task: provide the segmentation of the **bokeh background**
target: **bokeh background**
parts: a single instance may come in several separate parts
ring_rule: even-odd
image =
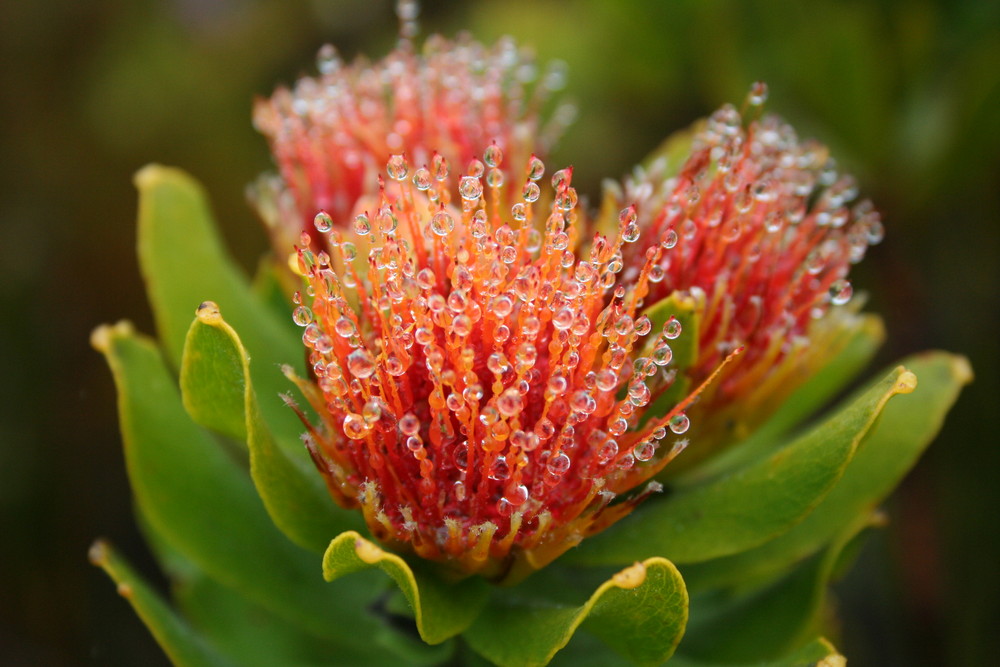
[[[507,0],[500,2],[423,2],[423,32],[469,29],[484,42],[508,33],[569,65],[568,93],[578,102],[579,116],[550,163],[575,165],[574,182],[596,202],[601,178],[619,178],[665,136],[727,101],[739,102],[756,78],[771,84],[769,107],[827,144],[882,210],[889,234],[854,274],[855,285],[871,292],[871,308],[885,315],[891,336],[879,362],[933,346],[969,354],[977,377],[950,416],[944,432],[888,505],[893,523],[867,544],[857,566],[835,591],[843,620],[838,643],[856,665],[988,665],[1000,656],[1000,505],[997,379],[1000,219],[1000,3],[988,0],[768,1],[686,0]],[[255,265],[267,242],[244,198],[244,186],[270,165],[266,145],[249,125],[251,99],[314,69],[313,56],[324,42],[333,42],[348,58],[361,50],[378,58],[392,45],[397,24],[388,0],[15,0],[0,3],[0,369],[0,663],[7,665],[159,665],[167,662],[105,576],[87,564],[86,549],[96,536],[110,537],[149,577],[161,582],[134,525],[120,448],[111,375],[87,341],[93,326],[127,316],[143,331],[153,331],[134,255],[134,171],[151,160],[182,167],[204,181],[234,255],[248,268]]]

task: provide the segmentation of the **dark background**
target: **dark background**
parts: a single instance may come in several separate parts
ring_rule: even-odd
[[[871,308],[885,316],[890,336],[880,362],[933,346],[969,354],[978,379],[962,396],[942,434],[889,504],[893,523],[865,547],[858,566],[837,589],[843,628],[839,644],[854,665],[986,665],[1000,656],[1000,549],[997,427],[998,255],[1000,205],[1000,2],[883,0],[878,2],[509,0],[502,2],[424,2],[423,33],[468,28],[483,42],[507,33],[570,66],[569,93],[579,104],[579,117],[549,164],[575,164],[574,183],[596,203],[601,178],[619,178],[665,136],[728,101],[739,103],[756,78],[771,84],[769,108],[826,143],[882,211],[889,234],[853,275],[855,285],[871,293]],[[104,575],[86,562],[87,547],[96,536],[110,537],[148,576],[158,576],[134,525],[117,432],[113,386],[103,361],[87,344],[95,325],[127,317],[146,333],[152,330],[134,255],[134,171],[149,161],[182,166],[205,183],[231,249],[250,268],[266,247],[265,235],[244,200],[244,186],[270,165],[265,143],[250,127],[250,99],[313,69],[313,54],[328,40],[350,57],[360,49],[377,59],[392,45],[396,27],[389,2],[317,0],[15,0],[0,3],[0,305],[0,368],[0,662],[6,665],[111,665],[166,664],[155,644]]]

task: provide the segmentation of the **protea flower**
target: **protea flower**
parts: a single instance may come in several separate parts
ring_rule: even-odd
[[[654,324],[640,309],[658,253],[653,253],[630,288],[617,284],[626,245],[640,240],[634,207],[621,211],[619,230],[609,238],[589,233],[568,168],[551,174],[552,192],[542,200],[543,161],[531,156],[516,179],[507,180],[501,147],[495,142],[457,178],[447,177],[447,164],[436,155],[437,179],[425,166],[412,171],[403,155],[392,156],[386,166],[392,180],[382,185],[378,210],[359,214],[347,231],[332,230],[326,213],[318,213],[316,223],[333,254],[314,254],[307,234],[298,257],[312,300],[295,308],[317,385],[299,382],[324,423],[307,441],[334,497],[344,505],[361,505],[370,531],[384,543],[407,545],[423,557],[452,562],[464,570],[506,574],[514,560],[537,568],[624,515],[647,493],[641,491],[610,507],[611,502],[653,476],[684,448],[689,421],[683,411],[694,393],[665,412],[644,418],[648,404],[671,385],[669,340],[677,338],[676,319]],[[370,248],[366,258],[357,256],[357,237]],[[511,190],[519,201],[508,208]]]
[[[702,394],[694,412],[705,417],[693,433],[710,442],[744,436],[769,416],[780,403],[844,346],[852,333],[865,324],[855,308],[846,307],[854,292],[847,273],[884,234],[880,216],[869,200],[855,201],[859,191],[852,176],[839,173],[826,147],[815,141],[800,142],[791,126],[772,114],[756,120],[767,93],[766,84],[755,83],[744,105],[750,121],[729,104],[721,108],[684,139],[690,153],[677,165],[662,156],[641,168],[609,197],[632,204],[639,214],[635,223],[643,238],[626,248],[623,281],[647,280],[646,304],[671,298],[699,323],[694,357],[684,374],[689,383],[701,384],[733,349],[744,348],[745,354]],[[714,449],[707,445],[693,451],[696,460]],[[645,259],[653,256],[653,263],[640,278]]]
[[[98,329],[92,341],[109,359],[117,384],[129,474],[151,543],[172,580],[181,614],[176,614],[102,541],[92,551],[177,664],[455,664],[483,659],[508,667],[545,664],[568,644],[592,664],[661,664],[678,649],[692,663],[840,664],[835,649],[814,634],[823,590],[855,536],[933,436],[970,371],[963,359],[940,353],[910,358],[805,430],[795,427],[838,391],[876,347],[882,331],[851,304],[847,270],[883,232],[869,203],[853,204],[855,184],[835,173],[823,147],[799,140],[783,121],[758,115],[764,88],[751,90],[748,119],[726,106],[609,194],[594,217],[572,187],[572,168],[546,172],[543,109],[556,80],[534,83],[534,64],[507,40],[490,50],[471,41],[432,38],[418,55],[405,22],[403,41],[383,62],[345,66],[324,51],[320,75],[257,105],[256,122],[272,142],[281,175],[259,184],[257,201],[270,227],[279,265],[291,255],[301,288],[276,308],[274,263],[265,263],[255,288],[235,269],[217,240],[201,189],[186,174],[153,165],[140,172],[139,250],[161,343],[139,336],[127,323]],[[651,498],[672,461],[697,461],[730,440],[733,449],[670,481],[670,493]],[[373,567],[388,573],[408,605],[364,578],[346,576]],[[296,405],[287,378],[295,381],[310,406]],[[776,416],[749,438],[743,437],[780,406]]]
[[[479,156],[492,139],[502,143],[515,165],[523,164],[531,154],[544,155],[569,119],[572,107],[550,108],[550,98],[563,84],[563,75],[558,62],[541,71],[530,52],[518,47],[509,37],[488,48],[465,35],[453,41],[437,36],[428,39],[420,52],[408,38],[381,61],[344,64],[332,46],[323,47],[318,58],[319,77],[303,77],[292,90],[279,88],[270,99],[256,101],[253,122],[269,141],[281,175],[262,177],[251,193],[278,246],[289,252],[301,232],[310,230],[313,218],[321,209],[337,220],[346,220],[360,202],[377,195],[376,178],[392,154],[405,154],[417,164],[430,164],[434,153],[452,164],[463,167]]]

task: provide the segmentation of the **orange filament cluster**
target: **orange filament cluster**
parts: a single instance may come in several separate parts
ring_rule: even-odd
[[[879,215],[867,200],[851,205],[858,193],[853,177],[839,174],[825,147],[815,142],[799,142],[793,128],[771,115],[748,123],[734,107],[726,105],[711,116],[694,136],[690,155],[677,173],[670,173],[667,158],[660,158],[628,180],[618,197],[636,204],[644,239],[627,250],[624,281],[637,280],[644,253],[657,246],[665,250],[648,275],[650,303],[674,293],[690,296],[699,315],[698,356],[687,377],[699,383],[737,346],[747,351],[700,400],[700,409],[716,415],[720,405],[755,394],[773,399],[792,391],[807,376],[818,356],[827,358],[846,337],[836,334],[857,324],[842,308],[835,318],[825,318],[824,345],[816,346],[819,335],[812,327],[833,306],[846,304],[853,292],[846,278],[850,265],[862,259],[869,245],[881,241],[883,230]],[[752,88],[746,107],[754,110],[763,103],[767,90],[760,82]],[[772,392],[761,391],[763,383],[770,383]],[[765,417],[769,410],[759,409],[757,417]]]
[[[495,142],[458,177],[449,176],[448,161],[438,155],[415,171],[401,154],[389,159],[376,210],[361,213],[345,228],[335,228],[325,211],[315,217],[316,232],[302,237],[297,255],[309,298],[298,296],[294,319],[302,328],[314,382],[298,382],[323,422],[307,435],[307,443],[334,496],[343,506],[360,506],[374,535],[383,542],[404,544],[423,557],[450,562],[466,572],[501,573],[517,558],[536,568],[628,513],[656,484],[637,490],[684,448],[689,397],[664,414],[643,414],[673,380],[669,341],[681,334],[673,319],[656,332],[640,306],[652,285],[646,277],[661,253],[653,251],[628,289],[621,280],[627,246],[639,240],[634,206],[622,210],[616,235],[589,237],[568,168],[551,174],[552,192],[542,188],[544,164],[533,155],[514,179],[503,165],[503,150]],[[314,252],[317,232],[329,251]],[[634,491],[631,497],[611,505],[617,495]]]
[[[290,249],[302,231],[309,231],[313,215],[321,208],[340,220],[353,213],[356,202],[364,195],[375,195],[376,176],[392,154],[405,154],[417,164],[429,164],[435,151],[453,165],[467,165],[494,139],[506,147],[513,164],[523,164],[532,153],[544,155],[570,118],[572,107],[549,108],[553,92],[562,87],[564,75],[558,64],[541,71],[531,54],[507,38],[488,48],[463,35],[454,41],[432,35],[419,52],[408,38],[381,61],[344,64],[330,45],[323,48],[318,56],[319,77],[303,77],[292,90],[279,88],[271,98],[255,103],[254,124],[268,139],[281,175],[261,178],[252,192],[259,210],[275,237],[276,248]]]

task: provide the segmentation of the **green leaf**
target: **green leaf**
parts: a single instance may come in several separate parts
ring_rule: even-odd
[[[754,667],[845,667],[846,661],[842,656],[826,639],[818,638],[781,658],[752,663]],[[733,667],[732,663],[718,662],[714,661],[708,662],[689,658],[679,653],[670,662],[670,667]]]
[[[175,581],[173,588],[174,597],[190,623],[230,657],[239,665],[259,667],[305,665],[317,666],[366,665],[372,656],[354,651],[303,632],[299,628],[198,572]]]
[[[138,576],[127,562],[105,541],[96,541],[90,549],[90,559],[92,563],[102,568],[118,586],[118,592],[129,602],[173,664],[179,667],[221,667],[235,665],[220,654],[192,629],[188,623],[177,615],[142,578]]]
[[[869,514],[896,486],[941,428],[946,414],[957,398],[961,388],[971,380],[972,372],[967,360],[963,357],[941,352],[931,352],[908,358],[902,362],[917,376],[917,387],[912,393],[891,402],[839,482],[810,516],[782,536],[750,551],[685,567],[685,577],[692,591],[730,585],[743,579],[776,573],[816,551],[842,531],[858,516]]]
[[[250,467],[253,480],[269,514],[279,528],[297,544],[321,553],[332,537],[346,530],[361,528],[363,524],[360,514],[339,508],[330,497],[320,475],[301,442],[283,443],[276,440],[261,417],[251,375],[252,363],[237,334],[223,318],[215,303],[202,303],[188,332],[181,369],[181,388],[185,406],[196,421],[247,442],[250,452]]]
[[[692,605],[692,618],[683,646],[684,654],[702,659],[745,664],[751,661],[777,658],[800,645],[818,623],[830,581],[844,549],[862,529],[871,524],[869,516],[836,539],[830,547],[800,564],[792,572],[759,590],[737,596],[726,605],[704,618],[698,614],[697,597]]]
[[[567,555],[567,563],[602,565],[661,555],[679,563],[694,563],[732,554],[754,547],[787,531],[811,512],[841,477],[858,445],[892,396],[912,390],[916,379],[900,366],[862,395],[796,441],[764,458],[704,484],[680,490],[661,501],[648,502],[609,530],[584,542],[578,549]]]
[[[559,650],[567,644],[581,625],[631,662],[642,665],[660,664],[672,655],[683,634],[687,619],[687,595],[684,583],[673,564],[662,558],[652,558],[626,568],[604,583],[580,606],[557,604],[540,600],[532,590],[531,580],[511,589],[497,589],[491,602],[464,636],[474,650],[501,667],[527,667],[547,664]]]
[[[297,339],[290,318],[283,322],[254,295],[248,281],[226,252],[219,238],[202,188],[184,171],[150,164],[136,174],[135,181],[139,191],[138,246],[140,264],[160,338],[172,364],[179,367],[191,317],[202,302],[212,300],[226,312],[230,322],[244,334],[244,344],[254,357],[254,380],[262,398],[261,407],[265,418],[276,433],[294,438],[301,429],[294,414],[285,407],[278,394],[286,389],[286,381],[279,371],[280,364],[289,364],[301,371],[304,358],[303,347]]]
[[[801,386],[794,391],[768,420],[749,437],[735,446],[718,453],[691,470],[672,480],[672,485],[681,488],[699,483],[743,466],[752,461],[766,456],[775,450],[790,431],[823,407],[866,367],[885,338],[884,325],[879,317],[872,315],[860,315],[848,332],[849,337],[842,350],[820,368]]]
[[[139,509],[158,535],[212,578],[300,627],[305,632],[336,641],[349,650],[369,653],[373,659],[390,656],[385,649],[367,639],[385,630],[366,610],[374,591],[361,580],[343,582],[333,591],[321,585],[319,564],[314,556],[289,542],[273,525],[245,472],[184,411],[178,392],[156,346],[146,338],[136,336],[127,323],[95,330],[93,345],[106,356],[118,388],[120,424],[125,446],[126,467]]]
[[[690,382],[684,372],[697,360],[700,324],[698,313],[705,304],[699,304],[695,297],[674,292],[642,311],[650,320],[652,326],[649,339],[655,341],[671,316],[675,317],[681,324],[681,335],[670,343],[672,354],[670,369],[676,372],[675,381],[667,390],[654,399],[646,411],[644,420],[656,415],[663,415],[667,413],[690,392]],[[640,353],[645,356],[653,352],[651,348]]]
[[[331,542],[323,558],[323,575],[330,582],[352,573],[373,568],[379,568],[393,579],[407,599],[414,614],[418,631],[422,639],[429,644],[437,644],[466,630],[475,619],[489,597],[489,585],[480,577],[469,577],[460,581],[448,582],[431,572],[426,564],[416,563],[412,566],[397,555],[386,551],[351,530],[340,535]]]

